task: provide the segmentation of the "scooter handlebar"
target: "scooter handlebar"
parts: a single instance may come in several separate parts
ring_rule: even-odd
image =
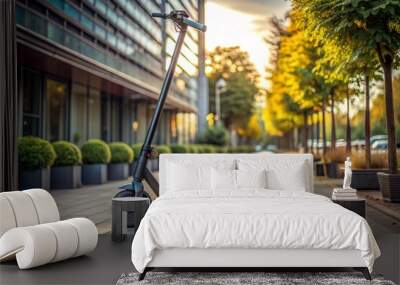
[[[207,26],[203,24],[193,21],[187,18],[183,18],[183,23],[196,29],[203,32],[206,32],[207,28]]]
[[[153,17],[166,19],[167,17],[167,15],[162,13],[152,13],[151,16]]]

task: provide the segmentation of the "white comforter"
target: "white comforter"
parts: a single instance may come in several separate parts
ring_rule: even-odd
[[[375,259],[381,254],[367,222],[360,216],[332,202],[327,198],[322,196],[304,192],[249,189],[232,192],[211,193],[191,191],[168,193],[154,201],[142,221],[134,238],[132,246],[132,261],[137,270],[141,273],[152,258],[155,249],[175,248],[258,248],[347,249],[356,249],[360,250],[367,267],[371,270]]]

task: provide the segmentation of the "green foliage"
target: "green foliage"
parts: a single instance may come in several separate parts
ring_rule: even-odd
[[[167,145],[158,145],[160,146],[156,146],[156,150],[158,154],[162,154],[171,153],[172,151],[171,152],[171,147]]]
[[[84,143],[81,148],[82,156],[83,163],[88,164],[104,164],[109,163],[111,159],[111,155],[110,148],[104,141],[96,139],[91,139]]]
[[[235,127],[246,125],[248,119],[251,117],[255,100],[255,96],[259,91],[257,86],[259,79],[259,75],[256,70],[254,64],[250,61],[248,53],[243,51],[237,47],[216,47],[208,56],[208,66],[210,71],[207,75],[209,80],[209,96],[210,112],[215,112],[215,94],[216,82],[222,78],[226,81],[226,86],[225,91],[221,92],[220,96],[221,110],[221,118],[227,127]]]
[[[170,146],[166,145],[161,145],[157,146],[154,146],[153,149],[154,153],[154,157],[152,158],[158,158],[160,154],[171,153],[172,151]]]
[[[111,153],[111,163],[130,163],[132,162],[134,158],[134,154],[133,150],[129,147],[129,145],[123,142],[113,142],[109,144],[109,145]]]
[[[203,153],[214,153],[216,152],[216,148],[212,145],[203,145]]]
[[[215,153],[227,153],[227,147],[225,146],[214,146]]]
[[[53,165],[62,166],[78,165],[82,163],[82,157],[80,149],[74,144],[66,141],[58,141],[53,143],[52,144],[52,145],[55,151],[57,157]]]
[[[367,55],[375,54],[374,60],[378,59],[384,73],[385,81],[385,95],[386,117],[389,146],[388,152],[389,164],[389,173],[397,173],[397,165],[395,141],[395,122],[393,117],[392,70],[399,62],[400,42],[400,1],[388,0],[338,0],[334,1],[328,0],[293,0],[292,3],[295,11],[303,17],[304,24],[309,36],[323,43],[331,42],[337,46],[347,45],[353,51],[352,56],[357,53]]]
[[[134,159],[137,159],[139,157],[140,151],[142,147],[143,144],[142,143],[139,143],[131,145],[131,147],[134,153]]]
[[[187,152],[190,153],[201,153],[198,151],[200,151],[198,147],[197,146],[192,144],[188,144],[187,146],[186,144]]]
[[[227,130],[221,125],[216,125],[218,126],[209,127],[205,130],[202,137],[200,138],[200,142],[205,144],[218,145],[223,146],[221,145],[226,145],[228,142],[229,136]]]
[[[28,136],[19,138],[18,142],[18,146],[19,164],[23,169],[30,170],[46,168],[52,166],[56,158],[56,154],[52,145],[47,141],[43,139],[35,137]]]
[[[242,145],[238,146],[235,146],[237,147],[231,146],[227,147],[226,150],[227,153],[251,153],[255,152],[255,148],[253,146],[247,145]]]
[[[355,50],[376,50],[381,49],[383,57],[387,55],[394,58],[400,47],[400,2],[389,0],[371,0],[367,1],[353,0],[339,0],[335,1],[325,0],[293,0],[294,9],[302,13],[304,17],[304,22],[310,34],[322,41],[331,40],[335,41],[339,45],[345,42]]]
[[[174,144],[170,146],[172,153],[188,153],[189,151],[187,145],[175,144]]]

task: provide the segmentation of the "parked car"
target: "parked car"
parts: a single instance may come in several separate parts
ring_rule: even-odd
[[[338,139],[336,142],[336,147],[345,147],[347,143],[346,142],[344,139]]]
[[[370,139],[371,146],[373,146],[371,145],[377,141],[381,141],[382,140],[387,141],[388,138],[387,135],[373,135],[375,136],[371,136]]]
[[[356,148],[356,149],[360,148],[364,148],[365,146],[365,141],[363,140],[353,140],[351,144],[353,145],[351,146]]]

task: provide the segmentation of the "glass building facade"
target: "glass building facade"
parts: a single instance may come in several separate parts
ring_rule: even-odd
[[[18,87],[20,106],[20,135],[33,135],[43,137],[51,141],[62,140],[69,140],[79,144],[91,138],[98,138],[108,141],[124,141],[131,144],[142,142],[150,120],[164,75],[170,61],[178,34],[172,24],[153,19],[150,15],[154,12],[176,10],[186,10],[192,19],[199,20],[205,3],[200,0],[89,0],[17,0],[16,13],[18,55]],[[176,71],[175,79],[170,91],[154,143],[188,143],[196,139],[198,120],[197,106],[200,98],[199,77],[203,72],[201,67],[204,63],[204,44],[197,31],[189,28]]]

